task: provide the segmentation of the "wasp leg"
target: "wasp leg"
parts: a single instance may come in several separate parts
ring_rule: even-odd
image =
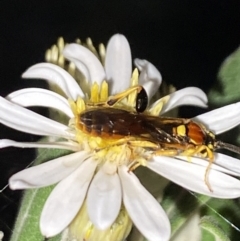
[[[136,140],[130,140],[126,143],[131,147],[149,148],[154,150],[155,149],[159,149],[159,144],[150,141]],[[137,159],[132,162],[129,166],[128,172],[134,171],[134,170],[140,166],[146,166],[146,158],[140,157],[137,158]]]
[[[128,141],[128,144],[134,147],[141,147],[146,148],[159,149],[159,144],[157,144],[153,142],[149,141],[137,140],[132,140]]]
[[[213,160],[210,160],[206,170],[205,172],[204,179],[205,183],[207,186],[210,192],[214,192],[213,191],[212,189],[208,178],[210,169],[213,162]]]
[[[159,144],[150,141],[136,140],[135,141],[135,137],[128,136],[125,137],[115,141],[112,141],[108,146],[103,148],[95,149],[97,152],[104,149],[109,148],[113,146],[117,146],[121,145],[126,144],[132,147],[136,147],[149,148],[154,150],[159,149]]]
[[[209,163],[206,169],[205,176],[204,174],[204,179],[205,183],[210,191],[213,192],[213,191],[209,182],[208,177],[211,166],[214,160],[214,156],[212,150],[208,147],[204,145],[200,145],[202,146],[197,146],[194,148],[187,149],[187,150],[181,153],[181,155],[187,156],[190,157],[195,155],[199,153],[202,158],[206,158],[209,159]]]
[[[110,96],[108,100],[107,99],[106,103],[108,106],[112,106],[116,104],[116,103],[120,101],[135,91],[137,91],[138,94],[142,89],[143,87],[139,85],[131,87],[129,89],[120,93],[115,95],[116,96]]]
[[[212,164],[214,160],[214,156],[212,151],[207,147],[206,148],[207,154],[209,161],[209,163],[205,172],[205,178],[204,176],[205,183],[210,191],[210,192],[214,192],[213,191],[209,182],[208,176],[209,178],[209,172]]]
[[[141,164],[139,162],[135,161],[129,166],[128,172],[134,171],[137,167],[141,166]]]
[[[144,158],[138,158],[135,160],[130,164],[128,168],[128,172],[134,171],[136,169],[140,166],[146,166],[146,159]]]
[[[98,94],[99,90],[99,86],[97,84],[93,86],[91,90],[91,101],[87,103],[88,106],[103,107],[109,107],[113,106],[118,102],[125,98],[125,97],[129,96],[135,92],[136,92],[136,95],[140,93],[143,88],[142,86],[138,85],[131,87],[128,89],[120,93],[113,96],[110,96],[107,100],[103,101],[100,101],[107,98],[106,96],[102,97],[100,96],[99,98]]]
[[[210,150],[210,148],[205,145],[200,145],[202,146],[197,146],[188,148],[184,151],[181,154],[181,155],[188,156],[200,155],[200,157],[205,158],[209,158],[207,159],[212,160],[214,157],[212,150]]]
[[[178,155],[179,151],[176,149],[170,149],[168,150],[164,149],[160,149],[158,150],[154,153],[155,155],[164,156],[174,156]]]
[[[95,149],[96,152],[98,152],[102,150],[107,149],[111,147],[116,146],[127,144],[133,140],[134,140],[134,137],[128,136],[130,137],[126,137],[119,139],[115,140],[117,141],[112,141],[110,144],[105,147],[99,148],[100,149]]]

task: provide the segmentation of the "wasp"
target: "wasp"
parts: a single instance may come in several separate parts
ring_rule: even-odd
[[[194,121],[190,119],[155,116],[143,113],[147,106],[147,95],[143,87],[138,86],[110,98],[106,103],[101,103],[95,109],[94,107],[80,113],[78,127],[83,131],[93,136],[98,136],[104,138],[110,138],[118,140],[122,140],[126,142],[130,145],[140,145],[144,143],[142,147],[152,151],[156,155],[176,156],[181,155],[190,157],[193,156],[199,156],[209,160],[209,164],[206,170],[205,177],[205,182],[210,191],[211,189],[209,182],[208,184],[207,176],[214,159],[214,151],[224,148],[237,153],[240,153],[240,149],[237,147],[230,144],[224,143],[216,139],[215,135],[202,124]],[[130,93],[137,90],[136,105],[136,111],[131,111],[115,108],[114,105],[120,100],[125,97]]]

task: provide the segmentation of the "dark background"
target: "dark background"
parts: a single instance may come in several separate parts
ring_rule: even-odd
[[[0,0],[0,95],[4,96],[14,90],[24,87],[36,86],[37,82],[21,79],[20,75],[27,67],[44,60],[45,50],[55,43],[59,36],[63,36],[68,42],[73,41],[79,36],[82,40],[90,36],[96,44],[101,42],[106,43],[113,33],[122,33],[127,37],[130,43],[133,57],[145,58],[154,64],[161,72],[165,81],[174,85],[179,89],[188,86],[198,86],[207,92],[216,80],[216,75],[221,62],[233,51],[237,48],[240,42],[240,1],[222,0],[212,1],[172,0],[118,1],[114,0],[96,1],[90,0],[86,1],[76,0],[61,1],[25,0]],[[10,176],[30,163],[34,155],[34,150],[22,150],[11,148],[0,150],[0,189],[5,186]],[[7,189],[0,193],[0,230],[4,230],[7,241],[11,232],[15,213],[18,208],[18,203],[20,192],[13,192]],[[16,140],[33,141],[37,139],[36,137],[16,132],[0,125],[0,138],[7,138]],[[182,112],[187,117],[191,117],[196,113],[190,108]]]

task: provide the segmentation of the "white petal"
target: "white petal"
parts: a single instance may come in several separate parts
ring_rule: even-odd
[[[56,235],[66,228],[76,215],[80,208],[85,198],[88,187],[94,173],[95,169],[97,165],[97,162],[93,160],[87,160],[76,170],[70,175],[61,181],[54,189],[51,193],[46,202],[42,211],[40,221],[40,229],[42,234],[46,237],[51,237]]]
[[[237,102],[237,103],[225,106],[226,107],[219,108],[214,110],[198,116],[192,119],[198,122],[202,123],[205,125],[212,131],[216,134],[220,134],[227,131],[228,130],[233,128],[238,125],[239,125],[240,121],[240,102]]]
[[[207,107],[207,104],[208,100],[206,95],[201,89],[194,87],[188,87],[177,91],[169,95],[170,99],[169,100],[163,107],[161,111],[161,115],[162,114],[170,110],[179,106],[186,105],[190,105],[202,107]],[[151,108],[153,107],[161,101],[161,99],[157,101],[151,106]]]
[[[100,169],[94,178],[90,186],[87,197],[87,205],[89,217],[91,221],[98,229],[103,230],[110,227],[117,217],[119,213],[121,205],[122,198],[120,181],[117,173],[112,174],[110,175],[104,172],[103,169]]]
[[[71,173],[88,157],[88,153],[81,151],[83,152],[79,152],[60,157],[55,159],[39,165],[25,169],[13,175],[9,180],[9,184],[10,188],[14,190],[19,189],[40,188],[38,187],[48,186],[58,182],[67,176]]]
[[[74,116],[68,102],[65,98],[58,94],[52,91],[47,90],[38,88],[25,88],[27,89],[22,89],[11,93],[5,98],[7,99],[13,103],[26,107],[35,106],[47,107],[56,109],[66,114],[68,117],[73,118]]]
[[[17,142],[12,140],[6,139],[0,139],[0,148],[12,147],[27,148],[39,148],[64,149],[74,151],[79,151],[80,149],[80,145],[74,142],[52,142]]]
[[[234,172],[235,174],[240,176],[240,160],[236,158],[234,158],[230,156],[219,153],[215,153],[215,158],[214,162],[218,165],[223,167]]]
[[[68,45],[64,48],[63,53],[64,57],[75,64],[76,66],[82,73],[86,78],[87,82],[88,80],[90,84],[92,84],[96,81],[99,85],[105,78],[105,72],[103,67],[101,63],[95,55],[88,49],[78,44],[73,43]]]
[[[66,95],[67,97],[72,99],[75,100],[80,96],[80,97],[84,97],[84,95],[78,84],[70,74],[60,67],[56,65],[49,63],[40,63],[33,66],[32,66],[25,72],[22,75],[23,78],[35,78],[44,79],[48,81],[49,83],[57,85]]]
[[[143,235],[150,241],[168,241],[170,237],[170,224],[167,216],[163,210],[160,205],[155,199],[141,184],[137,178],[133,173],[129,173],[127,167],[124,166],[119,168],[119,173],[122,185],[123,191],[123,201],[129,215],[136,226]]]
[[[129,88],[130,84],[131,75],[132,69],[132,65],[131,52],[129,44],[127,40],[124,35],[118,34],[114,34],[111,38],[108,43],[106,52],[105,67],[107,78],[107,80],[110,85],[110,94],[113,95],[120,92],[125,90],[125,89]]]
[[[225,168],[224,166],[224,158],[222,158],[216,153],[214,153],[214,161],[211,165],[211,169],[217,170],[217,171],[229,174],[234,176],[238,176],[239,174],[239,166],[238,168],[236,167],[237,170],[235,171],[232,165],[237,163],[236,162],[238,161],[238,165],[240,164],[240,160],[231,157],[227,158],[229,157],[225,155],[222,155],[226,157],[225,161],[226,160],[227,162],[229,159],[230,163],[225,165],[227,166]],[[209,164],[209,161],[198,157],[191,157],[191,158],[184,156],[177,156],[177,158],[185,161],[189,163],[189,159],[190,161],[190,162],[204,167],[207,168]],[[219,161],[222,165],[219,165]],[[227,168],[228,165],[231,168]],[[235,159],[235,163],[234,161]]]
[[[69,128],[66,126],[50,119],[49,119],[22,107],[14,104],[1,97],[0,98],[0,123],[20,131],[32,134],[40,135],[45,136],[55,136],[67,138],[74,138],[74,135],[67,132]]]
[[[205,183],[205,179],[206,167],[202,166],[192,163],[179,160],[174,158],[161,156],[155,156],[152,161],[148,161],[147,167],[166,178],[187,189],[203,194],[214,197],[221,198],[236,198],[240,196],[240,181],[233,177],[228,175],[212,169],[209,171],[208,180],[213,191],[211,192]]]
[[[157,91],[160,86],[162,81],[162,77],[160,73],[155,66],[146,60],[136,59],[135,58],[134,62],[137,67],[141,72],[139,78],[139,84],[143,86],[146,91],[148,95],[148,98],[151,99],[152,97]]]

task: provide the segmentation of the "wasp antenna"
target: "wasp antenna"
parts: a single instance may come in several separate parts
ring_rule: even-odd
[[[142,96],[144,95],[143,90],[142,92],[143,87],[139,85],[135,85],[137,86],[133,86],[126,90],[113,96],[110,96],[108,101],[105,103],[110,106],[114,106],[116,103],[120,101],[124,98],[128,96],[135,91],[137,91],[137,94],[141,93],[141,97],[143,98]]]
[[[240,147],[227,143],[225,143],[221,141],[217,141],[216,149],[225,149],[231,151],[235,153],[240,154]]]

